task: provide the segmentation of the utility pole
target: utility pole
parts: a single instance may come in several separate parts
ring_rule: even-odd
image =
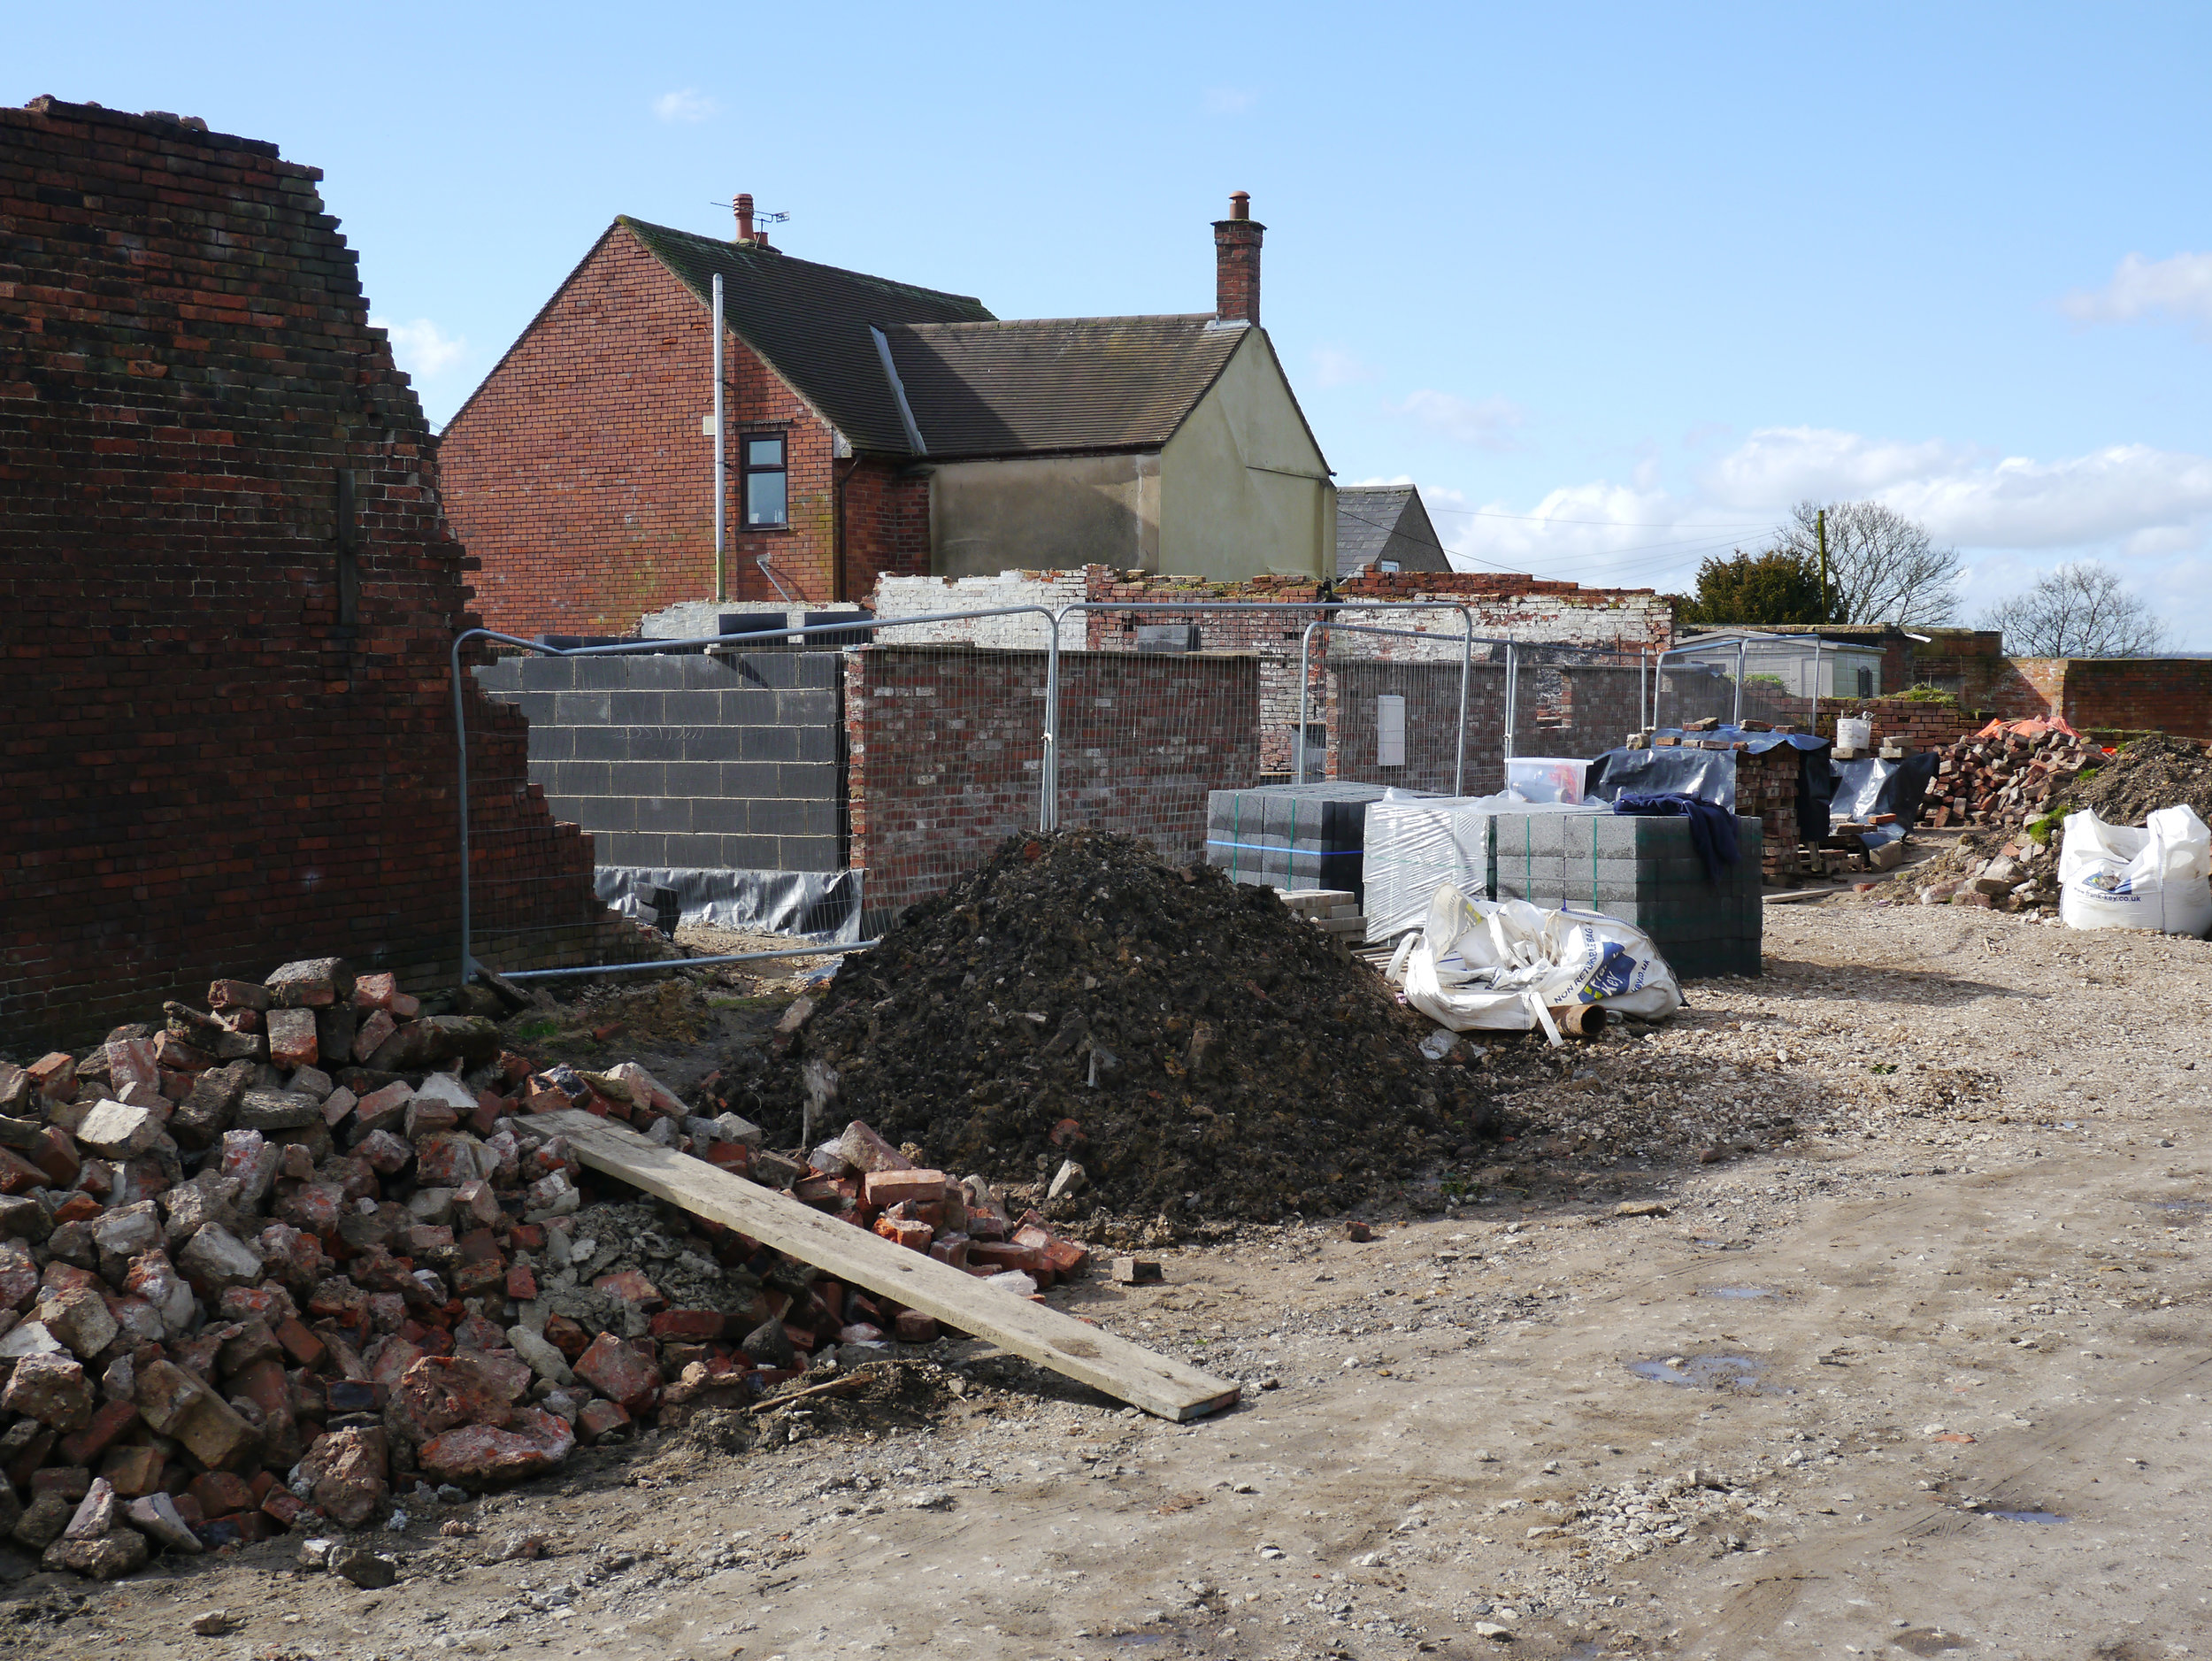
[[[1816,531],[1820,565],[1822,609],[1824,614],[1830,610],[1828,550],[1825,530],[1825,511],[1824,507],[1818,511],[1816,519]]]

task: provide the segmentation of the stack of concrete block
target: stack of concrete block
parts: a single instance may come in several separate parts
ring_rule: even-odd
[[[1312,920],[1323,932],[1356,941],[1363,937],[1367,925],[1356,896],[1350,890],[1333,889],[1286,890],[1282,896],[1285,905],[1295,915]]]
[[[1210,791],[1207,838],[1208,863],[1227,869],[1234,880],[1288,889],[1333,888],[1350,891],[1356,903],[1363,891],[1364,825],[1368,804],[1381,800],[1388,787],[1340,780],[1305,784]]]
[[[1752,815],[1738,814],[1739,859],[1710,878],[1692,843],[1690,821],[1685,818],[1580,814],[1503,814],[1494,815],[1491,896],[1602,914],[1632,924],[1650,935],[1678,975],[1687,978],[1759,973],[1763,927],[1761,821]]]

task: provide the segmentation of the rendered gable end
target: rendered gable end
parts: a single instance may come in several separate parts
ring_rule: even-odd
[[[1255,327],[1161,453],[1159,570],[1222,581],[1271,573],[1321,578],[1334,572],[1335,488],[1265,333]]]

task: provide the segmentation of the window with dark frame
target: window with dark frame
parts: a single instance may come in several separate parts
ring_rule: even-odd
[[[741,467],[744,527],[749,529],[782,527],[789,523],[785,435],[749,434],[742,435]]]

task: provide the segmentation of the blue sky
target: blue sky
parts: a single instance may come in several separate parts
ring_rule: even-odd
[[[1702,552],[1754,542],[1800,497],[1880,496],[1963,551],[1967,617],[2065,558],[2106,558],[2170,619],[2177,646],[2212,650],[2212,7],[2194,6],[1325,6],[1041,8],[466,6],[375,16],[336,7],[92,5],[17,12],[0,69],[0,98],[56,96],[200,116],[326,170],[325,199],[361,254],[366,288],[434,420],[451,412],[616,212],[726,235],[733,191],[791,215],[778,241],[804,257],[979,296],[1001,317],[1210,310],[1212,220],[1241,188],[1268,230],[1263,317],[1340,481],[1416,480],[1462,562],[1598,583],[1686,587]]]

